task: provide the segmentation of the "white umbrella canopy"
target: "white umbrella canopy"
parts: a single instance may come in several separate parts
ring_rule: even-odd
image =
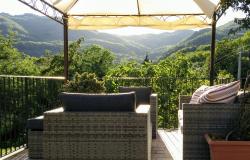
[[[212,16],[219,6],[220,0],[43,0],[54,7],[68,17],[68,27],[71,29],[82,29],[86,30],[109,29],[121,27],[134,26],[139,26],[159,29],[172,30],[185,29],[198,28],[202,28],[210,26],[212,22]]]

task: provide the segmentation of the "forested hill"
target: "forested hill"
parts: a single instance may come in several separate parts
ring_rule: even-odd
[[[126,57],[128,58],[143,59],[148,53],[151,59],[157,59],[174,51],[192,46],[197,46],[210,43],[211,34],[209,29],[202,29],[204,30],[196,31],[188,30],[182,31],[168,32],[160,34],[149,34],[134,36],[120,36],[97,32],[99,31],[82,31],[78,30],[70,31],[69,36],[69,40],[75,40],[84,36],[85,41],[85,45],[93,44],[97,44],[109,49],[115,53],[118,58]],[[47,18],[31,14],[28,14],[12,16],[4,13],[0,13],[0,29],[5,36],[8,32],[9,27],[10,28],[17,33],[17,38],[18,38],[16,46],[22,52],[35,56],[41,56],[46,49],[56,53],[62,49],[63,30],[63,26]],[[232,23],[229,23],[223,26],[218,27],[217,38],[219,40],[227,36],[228,29],[236,25]]]
[[[186,38],[185,38],[180,42],[177,45],[173,46],[167,50],[167,54],[170,54],[179,50],[194,51],[195,51],[195,49],[201,45],[211,44],[211,29],[202,29],[202,30],[194,32],[192,35]],[[227,23],[226,24],[219,27],[217,27],[216,34],[216,38],[217,40],[221,40],[225,38],[230,38],[234,39],[239,37],[243,35],[246,31],[244,30],[237,32],[234,34],[228,34],[231,28],[232,29],[237,27],[237,25],[232,21]]]

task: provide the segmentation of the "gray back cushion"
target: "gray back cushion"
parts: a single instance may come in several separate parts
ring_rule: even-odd
[[[64,92],[59,94],[59,98],[61,101],[63,105],[65,111],[94,111],[107,112],[112,111],[116,112],[125,111],[130,111],[134,112],[135,110],[135,93],[133,92],[128,93],[112,94],[96,94],[76,93],[70,93]]]
[[[136,104],[137,106],[141,104],[149,104],[150,102],[150,96],[152,92],[152,88],[150,87],[119,87],[119,92],[122,93],[134,91],[136,94]]]

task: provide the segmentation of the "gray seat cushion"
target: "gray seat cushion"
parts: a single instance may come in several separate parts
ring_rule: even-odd
[[[136,94],[136,104],[137,106],[141,104],[150,104],[150,96],[152,92],[152,88],[150,87],[119,87],[119,92],[121,93],[134,91]]]
[[[27,120],[27,123],[26,128],[32,130],[38,130],[42,131],[43,129],[43,122],[44,116],[38,116],[40,117],[31,118]]]
[[[68,93],[64,92],[59,94],[59,98],[61,101],[63,105],[64,111],[98,111],[102,112],[113,111],[117,112],[124,111],[130,111],[134,112],[135,110],[135,93],[133,92],[128,93],[112,94],[96,94],[76,93]]]

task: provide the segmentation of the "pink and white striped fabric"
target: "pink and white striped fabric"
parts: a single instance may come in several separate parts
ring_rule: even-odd
[[[199,100],[200,96],[208,90],[217,87],[215,86],[209,86],[203,85],[197,89],[193,94],[189,103],[192,104],[199,104]]]
[[[233,103],[235,99],[240,88],[240,81],[235,81],[230,83],[217,86],[213,88],[207,90],[203,93],[202,93],[198,99],[198,103]]]

